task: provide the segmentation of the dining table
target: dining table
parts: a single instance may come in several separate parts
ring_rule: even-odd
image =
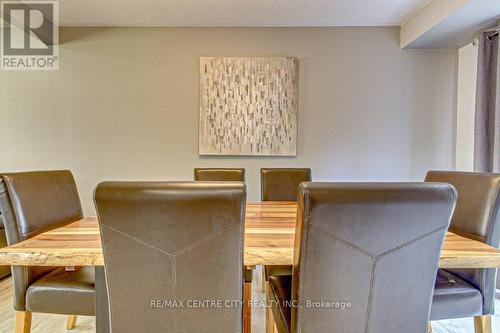
[[[100,333],[109,332],[109,316],[107,291],[105,281],[104,261],[101,244],[99,225],[97,217],[87,217],[59,228],[44,232],[22,242],[0,249],[0,265],[29,266],[61,266],[70,267],[95,266],[96,282],[96,331]],[[244,234],[244,264],[249,268],[253,268],[257,265],[293,265],[295,231],[297,212],[297,202],[281,202],[265,201],[247,203],[246,208]],[[448,231],[441,252],[439,264],[439,268],[500,268],[500,250],[479,241]]]

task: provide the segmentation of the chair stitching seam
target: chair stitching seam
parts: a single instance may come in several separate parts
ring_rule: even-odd
[[[372,263],[371,277],[370,282],[370,288],[367,307],[367,312],[365,318],[365,333],[368,333],[369,331],[372,310],[373,294],[373,286],[375,282],[376,274],[376,268],[378,261],[379,260],[374,260]]]
[[[412,244],[413,243],[425,238],[447,227],[447,225],[444,225],[416,238],[411,240],[385,252],[381,253],[383,254],[376,255],[347,241],[332,234],[314,225],[310,225],[312,229],[314,229],[321,233],[325,235],[358,251],[373,259],[378,259]]]
[[[314,225],[310,225],[310,227],[314,230],[318,231],[319,233],[324,235],[337,241],[338,242],[343,244],[373,259],[377,259],[377,256],[353,244],[334,235]]]
[[[104,224],[100,224],[103,226],[124,236],[133,240],[150,248],[154,249],[171,257],[174,257],[180,254],[182,254],[196,247],[200,246],[200,245],[216,238],[227,232],[228,232],[237,227],[239,227],[239,224],[228,228],[213,235],[202,239],[172,254],[167,251],[160,249],[141,240],[128,234],[118,230],[117,229]]]
[[[176,260],[175,256],[174,256],[171,261],[172,271],[172,285],[173,289],[172,290],[174,299],[175,299],[177,291],[177,283],[176,264]]]
[[[385,256],[398,251],[412,244],[428,237],[446,228],[447,226],[448,225],[444,225],[442,226],[437,228],[427,233],[407,242],[396,247],[381,254],[377,256],[377,260],[380,259]]]
[[[239,223],[218,232],[212,235],[202,239],[180,250],[175,252],[174,255],[175,256],[182,254],[205,243],[218,237],[239,227],[241,227],[241,223]]]
[[[121,235],[131,239],[136,242],[141,244],[147,247],[151,248],[169,256],[170,257],[171,257],[175,256],[166,251],[158,248],[132,236],[128,234],[109,226],[104,224],[100,224],[104,227],[115,232],[120,234]]]

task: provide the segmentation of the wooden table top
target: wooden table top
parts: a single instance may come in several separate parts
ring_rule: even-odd
[[[103,260],[98,223],[95,217],[86,218],[63,227],[36,236],[30,239],[0,250],[0,265],[41,266],[103,266]],[[248,203],[246,213],[244,261],[246,266],[253,266],[258,264],[271,265],[292,264],[296,216],[296,204],[292,202],[264,202],[260,203]],[[500,251],[483,243],[448,232],[441,255],[440,268],[491,268],[500,267]]]

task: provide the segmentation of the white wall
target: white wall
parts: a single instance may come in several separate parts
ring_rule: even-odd
[[[471,44],[469,44],[459,50],[457,97],[457,123],[456,146],[456,169],[463,171],[473,171],[474,147],[474,126],[476,91],[478,47]]]
[[[457,50],[400,50],[398,28],[63,28],[61,32],[60,70],[56,72],[0,72],[0,171],[70,168],[75,174],[86,213],[93,214],[92,192],[96,184],[103,180],[136,179],[191,180],[193,167],[247,167],[249,200],[259,199],[259,167],[312,167],[314,180],[396,181],[422,180],[429,169],[452,169],[455,162],[455,111]],[[293,158],[198,157],[198,110],[199,56],[295,56],[299,58],[299,75],[298,156]]]

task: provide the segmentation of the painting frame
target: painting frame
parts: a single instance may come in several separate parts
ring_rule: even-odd
[[[199,126],[198,151],[200,156],[297,156],[298,122],[298,58],[294,57],[200,57]]]

